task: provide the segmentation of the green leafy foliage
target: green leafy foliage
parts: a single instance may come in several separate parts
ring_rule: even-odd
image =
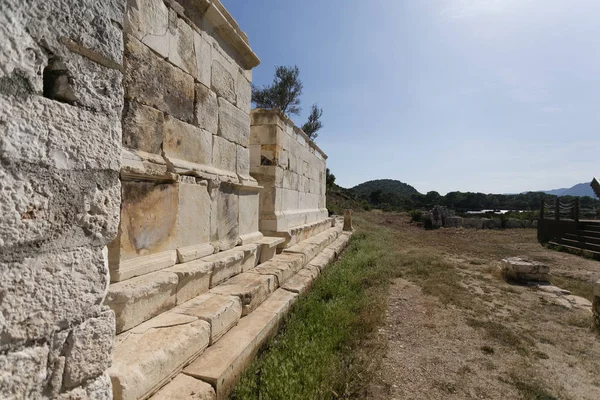
[[[300,97],[302,93],[303,85],[299,78],[299,67],[277,66],[273,83],[269,86],[263,86],[262,88],[252,87],[252,100],[258,108],[273,109],[279,109],[282,113],[298,115],[301,111],[300,104]]]
[[[318,135],[318,130],[322,128],[322,123],[320,119],[323,113],[323,109],[319,108],[317,104],[313,104],[311,107],[311,112],[306,123],[303,124],[302,129],[309,138],[314,141]]]

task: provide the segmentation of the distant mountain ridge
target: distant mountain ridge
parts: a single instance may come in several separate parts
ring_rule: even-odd
[[[549,190],[542,191],[547,194],[559,196],[577,196],[579,197],[588,196],[595,199],[597,198],[589,182],[581,183],[577,184],[570,188],[565,188]]]
[[[397,180],[387,179],[380,179],[378,180],[373,180],[362,183],[350,189],[353,192],[360,196],[369,196],[373,192],[380,190],[385,193],[392,193],[401,196],[409,196],[413,194],[420,194],[415,188],[410,185]]]

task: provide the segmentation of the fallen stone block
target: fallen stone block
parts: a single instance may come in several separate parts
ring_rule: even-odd
[[[167,312],[117,337],[112,366],[108,370],[113,386],[113,392],[115,400],[136,400],[147,396],[160,388],[173,377],[180,372],[182,368],[199,355],[208,346],[210,339],[210,324],[195,317]]]
[[[215,294],[236,296],[240,298],[242,303],[243,308],[242,315],[247,315],[257,308],[277,287],[277,281],[275,276],[271,275],[262,275],[248,272],[237,275],[209,291]]]
[[[172,312],[190,315],[209,322],[211,326],[210,345],[214,344],[220,338],[238,322],[242,314],[242,304],[240,298],[236,296],[226,296],[209,293],[205,293],[173,309]]]
[[[502,265],[501,269],[502,275],[505,279],[515,281],[521,281],[525,282],[530,281],[549,281],[549,267],[546,266],[538,262],[519,257],[510,257],[502,260]]]

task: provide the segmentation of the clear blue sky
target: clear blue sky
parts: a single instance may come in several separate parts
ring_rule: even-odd
[[[587,181],[600,172],[600,0],[277,0],[221,0],[248,35],[251,46],[263,62],[254,71],[254,84],[261,85],[271,83],[275,65],[298,65],[304,86],[302,115],[293,119],[301,125],[312,103],[317,101],[324,110],[323,124],[317,143],[329,156],[328,164],[341,186],[350,187],[367,180],[384,178],[397,179],[410,184],[423,193],[432,190],[444,193],[454,190],[504,193],[564,187]]]

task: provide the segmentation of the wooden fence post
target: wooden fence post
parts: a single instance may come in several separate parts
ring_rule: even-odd
[[[574,219],[577,223],[579,221],[580,207],[579,197],[576,197],[574,203]]]
[[[544,199],[542,196],[540,210],[539,219],[542,220],[544,219],[545,203]]]
[[[560,220],[560,200],[558,196],[556,197],[555,206],[555,220]]]

